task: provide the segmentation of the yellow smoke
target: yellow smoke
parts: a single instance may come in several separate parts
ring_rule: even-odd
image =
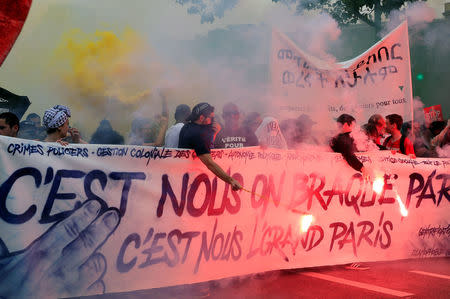
[[[83,98],[89,98],[90,104],[103,104],[104,99],[114,98],[125,104],[132,104],[141,100],[150,93],[148,78],[138,78],[149,73],[149,66],[143,66],[140,60],[147,47],[142,39],[136,32],[129,29],[120,37],[109,31],[98,31],[93,34],[87,34],[77,30],[70,31],[64,37],[62,43],[57,52],[57,58],[66,63],[69,67],[63,75],[63,79],[66,85]]]
[[[139,33],[131,29],[127,29],[120,35],[110,31],[99,31],[89,34],[75,28],[65,34],[57,48],[51,64],[52,71],[56,72],[57,88],[63,98],[55,99],[57,103],[67,104],[74,112],[71,120],[74,126],[81,128],[87,137],[94,132],[100,121],[105,117],[110,120],[114,128],[127,137],[134,116],[153,117],[161,113],[161,98],[165,96],[169,107],[169,117],[172,118],[176,105],[183,103],[193,106],[201,101],[215,102],[219,100],[213,90],[211,79],[199,66],[194,64],[189,66],[186,73],[181,71],[175,66],[167,62],[163,63],[150,46]]]
[[[157,85],[163,70],[151,48],[138,33],[130,29],[126,30],[120,35],[110,31],[99,31],[89,34],[76,29],[66,33],[63,37],[60,44],[57,48],[53,63],[54,69],[58,71],[59,87],[71,107],[77,112],[85,115],[82,126],[88,134],[93,132],[101,119],[107,118],[113,121],[113,126],[124,134],[129,130],[133,112],[143,105],[153,105],[156,99],[152,93],[152,87]]]

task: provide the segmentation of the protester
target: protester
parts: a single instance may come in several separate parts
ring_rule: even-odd
[[[20,126],[18,117],[13,113],[11,112],[4,112],[0,114],[0,135],[12,137],[17,137],[17,135],[19,131]]]
[[[344,158],[351,167],[363,174],[364,179],[370,180],[370,176],[369,172],[354,154],[357,149],[353,139],[350,135],[355,125],[355,118],[348,114],[342,114],[336,119],[337,123],[340,133],[331,140],[330,145],[334,152],[341,153]],[[353,263],[345,267],[348,269],[355,270],[365,270],[370,268],[359,263]]]
[[[409,138],[413,144],[414,152],[417,157],[437,157],[437,153],[431,148],[430,141],[426,134],[423,133],[423,129],[429,131],[425,127],[421,127],[418,122],[414,122],[414,131],[412,128],[411,121],[407,122],[404,122],[400,131],[401,131],[402,136],[405,136]]]
[[[379,114],[374,114],[369,118],[368,123],[369,124],[373,124],[376,128],[378,133],[378,137],[376,138],[375,142],[378,146],[382,146],[382,139],[384,136],[386,128],[386,122],[383,116]]]
[[[444,121],[435,121],[430,124],[430,130],[433,136],[430,143],[433,148],[440,147],[442,147],[446,145],[450,142],[450,119],[449,119],[446,124]]]
[[[185,123],[187,123],[186,119],[188,118],[191,112],[191,110],[189,106],[185,104],[181,104],[176,107],[176,108],[174,116],[176,123],[170,127],[167,131],[165,135],[165,145],[163,146],[170,148],[176,148],[178,147],[179,137],[180,132]]]
[[[395,151],[406,155],[410,155],[411,157],[415,157],[414,149],[413,144],[408,137],[401,134],[400,130],[403,124],[403,120],[401,116],[397,114],[391,114],[386,116],[386,132],[390,134],[390,136],[386,138],[383,145],[389,150]]]
[[[113,144],[117,145],[124,144],[124,137],[112,128],[110,121],[104,119],[99,123],[99,127],[96,130],[91,137],[90,143],[93,144]]]
[[[363,174],[364,178],[369,179],[370,177],[369,173],[364,166],[358,159],[355,154],[357,150],[354,140],[350,135],[355,125],[355,118],[348,114],[342,114],[336,119],[337,123],[340,133],[331,139],[330,146],[334,152],[341,153],[344,158],[348,164],[354,169],[359,172]]]
[[[35,125],[32,121],[26,120],[20,122],[20,129],[17,135],[18,138],[26,139],[31,140],[37,140],[36,129]]]
[[[217,176],[225,182],[230,184],[233,190],[237,190],[242,189],[241,184],[226,173],[217,163],[213,161],[210,154],[212,145],[219,128],[214,125],[214,107],[207,103],[200,103],[195,106],[187,119],[188,123],[184,125],[180,132],[179,141],[179,148],[194,149],[196,154],[203,164]]]
[[[131,124],[131,130],[127,144],[136,145],[145,145],[149,144],[154,141],[154,139],[152,135],[152,123],[150,119],[142,117],[136,117],[138,118],[134,118]]]
[[[34,136],[31,138],[26,138],[28,139],[43,140],[45,139],[47,134],[45,129],[41,124],[41,118],[38,114],[34,113],[29,113],[25,120],[32,123],[34,128],[33,133],[30,126],[29,131],[29,135],[33,134]],[[27,127],[30,123],[26,123]]]
[[[286,149],[288,148],[286,140],[282,132],[278,123],[278,120],[272,117],[265,117],[262,121],[260,125],[255,132],[255,134],[257,137],[260,145],[264,147],[282,149]]]
[[[316,123],[316,122],[311,119],[309,115],[305,114],[301,114],[296,120],[296,141],[298,144],[319,145],[319,143],[318,139],[314,136],[313,132],[313,128]]]
[[[250,138],[254,139],[257,144],[256,145],[260,144],[259,143],[257,136],[256,137],[255,132],[262,122],[262,118],[258,112],[252,112],[247,114],[243,121],[242,126],[244,132],[247,136],[251,136]]]
[[[294,149],[298,147],[299,143],[298,144],[298,140],[296,137],[297,132],[296,124],[296,120],[293,118],[288,118],[290,119],[285,119],[281,121],[279,125],[280,127],[281,132],[285,138],[288,150],[289,149]]]
[[[168,125],[168,121],[167,117],[163,116],[158,116],[159,120],[159,124],[154,124],[150,119],[141,117],[136,118],[132,121],[130,137],[129,138],[128,144],[134,145],[157,146],[163,146],[164,142],[165,133]]]
[[[380,140],[379,130],[378,130],[376,125],[372,122],[368,122],[370,123],[365,124],[362,128],[364,132],[367,136],[369,140],[370,141],[377,146],[379,150],[386,150],[386,148],[382,145],[378,143]]]
[[[36,128],[40,128],[41,126],[41,119],[39,115],[35,113],[31,113],[27,115],[26,120],[32,122],[33,124]]]
[[[44,141],[49,142],[56,142],[62,145],[66,145],[69,143],[62,139],[70,135],[73,143],[79,143],[86,144],[87,142],[82,139],[78,130],[78,129],[69,127],[69,118],[71,117],[71,113],[69,108],[63,105],[57,105],[52,108],[47,109],[44,113],[43,120],[44,127],[47,129],[47,136]]]
[[[224,125],[223,129],[219,131],[216,137],[214,144],[214,148],[239,148],[258,145],[258,141],[255,134],[252,134],[245,130],[240,126],[240,113],[238,108],[236,104],[232,103],[226,103],[223,108],[222,117],[224,121]]]

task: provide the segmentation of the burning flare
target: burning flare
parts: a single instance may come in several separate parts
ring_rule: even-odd
[[[397,193],[396,198],[396,199],[398,203],[400,208],[400,212],[403,217],[409,216],[408,215],[408,211],[405,206],[401,200],[400,196]]]
[[[376,177],[373,183],[373,191],[374,191],[378,194],[380,194],[382,192],[384,184],[384,179],[381,177]]]
[[[313,215],[302,215],[300,219],[300,228],[301,232],[307,232],[311,224],[314,220],[314,219]]]

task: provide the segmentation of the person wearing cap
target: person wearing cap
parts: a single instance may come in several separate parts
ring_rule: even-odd
[[[170,127],[167,131],[165,135],[165,145],[163,146],[170,148],[177,148],[178,146],[180,132],[183,126],[187,123],[187,119],[191,113],[191,110],[189,106],[185,104],[181,104],[176,107],[176,110],[174,116],[176,123]]]
[[[257,138],[253,131],[247,130],[240,126],[240,113],[237,105],[233,103],[229,102],[224,105],[222,112],[222,117],[224,121],[224,128],[218,132],[216,139],[215,137],[214,146],[216,148],[239,148],[251,146],[257,146],[259,143]]]
[[[333,138],[330,143],[330,146],[334,152],[341,153],[343,157],[350,166],[357,171],[362,173],[365,179],[370,179],[370,175],[364,166],[358,159],[355,154],[357,150],[354,140],[350,135],[355,125],[355,118],[348,114],[342,114],[336,119],[340,133]]]
[[[353,168],[359,172],[363,174],[364,179],[370,180],[370,173],[358,159],[354,154],[357,149],[354,140],[350,135],[355,125],[355,118],[348,114],[342,114],[336,119],[338,127],[340,133],[331,140],[330,145],[334,152],[341,153],[344,158],[349,165]],[[366,270],[370,268],[363,264],[356,262],[350,264],[345,267],[346,269],[355,270]]]
[[[17,137],[17,135],[19,131],[20,126],[18,117],[13,113],[11,112],[4,112],[0,114],[0,135],[12,137]]]
[[[73,143],[80,143],[87,144],[87,142],[82,139],[79,132],[76,128],[69,128],[69,119],[71,115],[70,109],[66,106],[62,105],[57,105],[53,107],[48,109],[44,112],[43,121],[44,126],[47,131],[47,136],[44,141],[49,142],[56,142],[62,145],[67,145],[68,143],[62,139],[66,137],[70,134]]]
[[[105,119],[104,119],[102,120],[101,120],[98,127],[94,133],[92,135],[90,140],[90,144],[112,144],[119,145],[124,144],[124,137],[112,128],[112,126],[109,120]]]
[[[180,132],[178,148],[193,149],[203,164],[217,176],[225,182],[230,184],[233,190],[238,190],[242,189],[240,183],[227,174],[216,162],[214,162],[210,155],[211,149],[215,136],[220,129],[214,121],[214,107],[207,103],[201,103],[194,106],[190,115],[187,119],[188,123],[183,126]]]

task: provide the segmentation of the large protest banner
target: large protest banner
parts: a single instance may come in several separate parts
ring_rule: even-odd
[[[302,112],[325,120],[330,120],[342,113],[348,113],[353,115],[364,123],[372,114],[379,113],[384,115],[394,113],[402,115],[405,120],[412,120],[412,94],[410,60],[407,22],[405,21],[364,53],[353,59],[343,62],[336,62],[329,60],[323,60],[305,52],[283,33],[273,30],[272,35],[271,68],[271,78],[274,103],[273,111],[283,116],[297,115]]]
[[[94,293],[127,291],[196,282],[269,270],[339,264],[357,261],[381,261],[419,257],[446,256],[450,255],[450,172],[450,159],[414,159],[389,152],[373,152],[357,155],[367,167],[373,168],[384,181],[384,186],[378,193],[337,154],[329,152],[302,152],[253,148],[218,150],[212,152],[213,158],[248,190],[233,191],[209,172],[191,150],[130,146],[71,145],[64,147],[54,143],[44,143],[0,136],[0,296],[31,297],[57,296],[61,297]]]

